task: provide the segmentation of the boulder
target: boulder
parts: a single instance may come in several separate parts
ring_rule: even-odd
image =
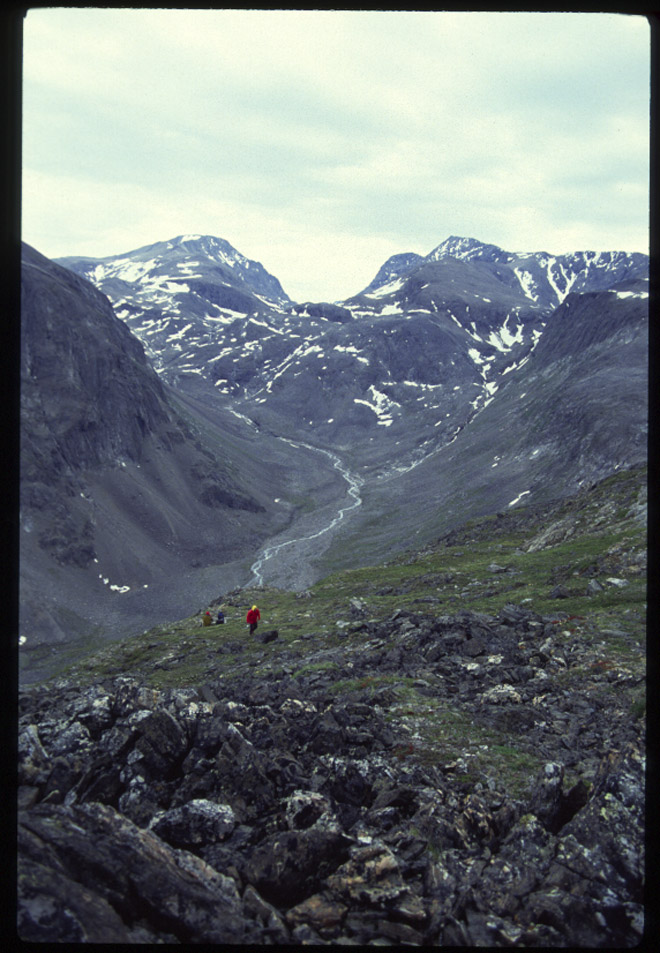
[[[261,632],[257,631],[255,637],[258,642],[265,644],[275,641],[279,638],[279,634],[277,630],[267,630]]]
[[[246,879],[270,902],[288,907],[297,904],[317,891],[326,875],[337,868],[346,857],[349,840],[340,832],[318,830],[313,827],[304,830],[286,831],[271,835],[252,853],[246,867]]]
[[[213,844],[228,837],[236,825],[236,819],[233,811],[229,805],[223,805],[204,799],[194,799],[178,807],[174,808],[159,815],[150,822],[149,829],[154,831],[165,841],[173,846],[189,848],[196,846]]]
[[[56,805],[39,805],[19,817],[19,932],[24,941],[52,940],[55,932],[60,942],[135,942],[135,937],[154,942],[168,940],[176,942],[243,943],[257,939],[242,917],[240,898],[232,881],[189,852],[173,850],[152,832],[141,829],[107,805],[87,804],[68,808]],[[143,924],[138,932],[124,925]]]

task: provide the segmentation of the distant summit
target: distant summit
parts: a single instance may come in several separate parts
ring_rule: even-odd
[[[411,271],[425,260],[423,256],[413,252],[402,253],[391,256],[381,267],[372,282],[365,288],[363,293],[367,293],[405,275]]]
[[[648,276],[648,256],[639,253],[582,251],[561,255],[552,255],[546,252],[508,252],[495,245],[481,242],[473,238],[450,236],[424,257],[409,253],[391,256],[362,294],[374,294],[394,280],[410,276],[431,263],[459,262],[484,266],[481,275],[490,274],[500,282],[522,291],[525,299],[544,308],[551,308],[560,305],[570,292],[585,292],[605,290],[621,282]],[[446,270],[436,277],[445,285],[453,281]],[[460,283],[468,285],[479,278],[469,278],[467,271]]]
[[[244,313],[263,309],[263,300],[281,306],[290,304],[291,300],[282,287],[278,279],[269,273],[260,262],[252,260],[243,255],[224,239],[206,235],[182,235],[175,238],[145,246],[119,255],[96,258],[71,256],[57,259],[59,263],[108,290],[113,286],[119,291],[121,282],[133,283],[140,280],[146,290],[160,298],[182,292],[191,292],[203,298],[212,284],[217,286],[210,302],[220,305],[226,302],[228,307]]]
[[[456,236],[450,236],[433,250],[425,259],[431,261],[437,261],[446,257],[458,258],[467,261],[480,260],[494,262],[510,262],[514,256],[495,245],[481,242],[475,239]]]

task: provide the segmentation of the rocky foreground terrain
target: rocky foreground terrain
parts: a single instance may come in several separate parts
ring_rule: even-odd
[[[201,628],[201,606],[189,618],[113,645],[50,680],[22,691],[19,700],[18,933],[26,941],[145,943],[633,947],[645,930],[645,605],[646,593],[645,472],[637,467],[554,504],[511,510],[453,531],[426,548],[379,567],[341,572],[298,594],[263,588],[219,594],[209,606],[224,605],[227,621],[223,627]],[[245,632],[245,609],[256,600],[264,618],[253,639]]]

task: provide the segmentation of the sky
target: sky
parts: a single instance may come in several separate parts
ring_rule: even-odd
[[[30,8],[24,22],[22,239],[48,257],[117,255],[185,233],[223,237],[246,257],[260,261],[293,300],[338,301],[364,289],[390,255],[408,251],[426,255],[450,235],[470,237],[514,251],[622,250],[648,252],[650,27],[643,15],[572,13],[83,8]]]

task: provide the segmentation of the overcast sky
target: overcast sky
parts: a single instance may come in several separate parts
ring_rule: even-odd
[[[622,250],[648,252],[650,29],[645,17],[599,13],[473,13],[354,11],[105,9],[29,9],[24,28],[23,150],[23,239],[50,258],[74,254],[104,257],[191,232],[221,237],[276,276],[293,300],[340,300],[363,289],[390,255],[410,251],[426,254],[450,235],[473,237],[515,251]]]

